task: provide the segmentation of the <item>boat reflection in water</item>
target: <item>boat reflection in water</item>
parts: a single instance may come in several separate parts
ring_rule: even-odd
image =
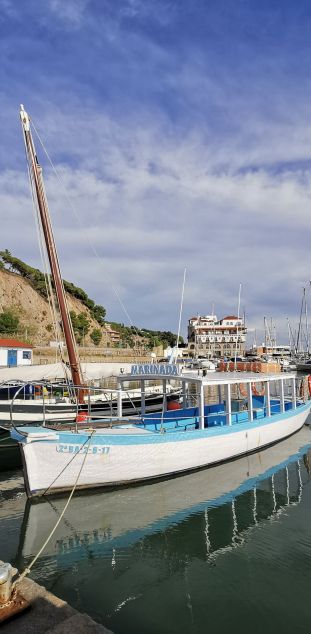
[[[119,548],[123,551],[139,543],[141,552],[150,547],[149,538],[157,533],[157,549],[162,539],[164,549],[170,532],[173,527],[174,541],[178,542],[178,533],[183,534],[188,522],[192,540],[182,540],[186,549],[178,545],[179,556],[184,559],[201,554],[206,558],[214,558],[228,549],[243,544],[249,531],[263,521],[280,517],[284,510],[300,502],[304,485],[310,478],[310,464],[311,440],[310,431],[304,428],[300,433],[267,450],[200,472],[148,485],[89,495],[81,494],[72,500],[65,516],[46,548],[42,558],[49,558],[49,574],[53,574],[53,569],[65,568],[86,558],[99,559],[113,554],[112,561],[116,564]],[[37,502],[27,501],[21,534],[18,567],[26,566],[39,549],[59,517],[65,503],[64,497]],[[173,542],[169,550],[174,550]]]

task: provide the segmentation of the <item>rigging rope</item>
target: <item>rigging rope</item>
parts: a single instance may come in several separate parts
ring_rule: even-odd
[[[96,430],[92,430],[90,436],[80,449],[82,449],[88,441],[88,446],[85,453],[83,460],[76,479],[73,487],[64,508],[52,530],[50,532],[47,538],[39,550],[37,554],[30,563],[18,577],[12,585],[13,591],[17,584],[30,573],[31,569],[42,553],[55,532],[63,517],[69,505],[74,493],[88,454],[88,450],[91,442],[92,437]],[[65,466],[67,467],[70,464],[72,460]],[[80,454],[78,452],[74,457]],[[56,479],[61,475],[60,473]]]

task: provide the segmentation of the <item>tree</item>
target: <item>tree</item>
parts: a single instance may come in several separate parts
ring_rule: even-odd
[[[102,333],[100,329],[93,329],[91,333],[90,332],[90,337],[94,344],[97,346],[100,344],[102,337]]]
[[[73,329],[78,343],[80,343],[82,339],[88,332],[90,327],[90,323],[87,317],[86,313],[81,313],[77,314],[73,311],[70,311],[70,315]]]
[[[3,333],[11,334],[17,331],[19,326],[19,319],[17,315],[12,311],[8,310],[4,310],[0,315],[0,332]]]
[[[106,310],[103,306],[99,305],[95,305],[91,310],[92,315],[96,321],[100,324],[104,323],[105,318],[106,314]]]

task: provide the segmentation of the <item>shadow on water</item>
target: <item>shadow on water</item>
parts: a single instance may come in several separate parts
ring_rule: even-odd
[[[72,604],[76,608],[86,612],[117,633],[142,632],[206,632],[208,622],[213,632],[224,632],[233,627],[243,632],[271,631],[272,623],[286,632],[295,629],[298,617],[291,607],[299,595],[302,604],[301,589],[307,587],[311,574],[304,558],[310,555],[310,513],[311,431],[305,427],[302,431],[274,447],[230,463],[175,479],[130,489],[75,496],[64,518],[32,572],[32,577]],[[2,478],[0,505],[0,545],[6,544],[16,565],[22,570],[37,552],[59,516],[65,503],[65,498],[49,499],[34,503],[26,502],[19,475],[6,481]],[[300,605],[299,631],[308,631],[309,621]]]

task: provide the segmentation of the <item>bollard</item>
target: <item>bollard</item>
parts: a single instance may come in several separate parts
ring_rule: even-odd
[[[13,577],[17,572],[17,570],[11,566],[11,564],[0,561],[0,626],[7,620],[20,614],[30,607],[29,603],[13,586]]]
[[[6,604],[10,600],[12,592],[12,585],[13,569],[10,563],[0,563],[0,606]]]

